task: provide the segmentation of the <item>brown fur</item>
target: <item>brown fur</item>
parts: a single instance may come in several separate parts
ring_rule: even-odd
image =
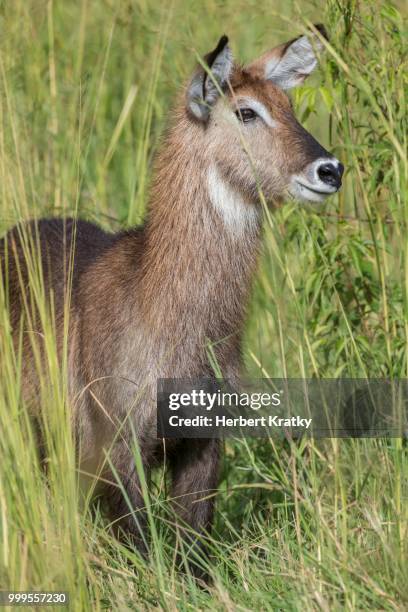
[[[213,376],[206,354],[207,341],[213,341],[218,362],[226,378],[237,379],[241,365],[240,345],[246,307],[259,252],[261,231],[258,187],[262,188],[269,201],[282,196],[292,172],[297,172],[313,158],[325,152],[295,120],[287,96],[272,83],[261,79],[259,61],[253,69],[234,68],[225,99],[216,104],[208,125],[191,118],[183,99],[178,105],[156,163],[147,219],[143,227],[113,235],[85,221],[61,220],[41,220],[24,228],[37,239],[28,251],[41,254],[46,296],[54,295],[57,340],[61,351],[70,253],[75,251],[68,339],[68,367],[69,389],[82,469],[96,473],[103,463],[105,449],[110,448],[110,458],[122,480],[135,511],[144,505],[131,451],[132,429],[137,433],[146,472],[165,457],[163,442],[155,437],[155,384],[158,377]],[[218,486],[218,442],[213,440],[186,440],[168,445],[166,451],[173,477],[173,491],[181,518],[199,533],[210,529],[213,511],[213,497],[199,501]],[[3,277],[8,278],[11,323],[17,340],[25,308],[22,289],[28,285],[27,264],[20,237],[21,228],[14,228],[0,246]],[[216,163],[223,178],[249,206],[258,208],[254,220],[239,234],[227,230],[218,211],[211,204],[207,187],[209,167]],[[243,149],[238,128],[232,128],[229,110],[241,96],[250,96],[262,102],[280,126],[274,131],[259,124],[247,135],[254,166]],[[117,487],[100,483],[110,507],[111,518],[142,548],[143,524],[140,511],[132,516]],[[32,348],[33,334],[24,336],[24,390],[27,401],[37,398]],[[42,328],[38,314],[28,323],[32,330]],[[101,473],[106,480],[115,480],[106,465]]]

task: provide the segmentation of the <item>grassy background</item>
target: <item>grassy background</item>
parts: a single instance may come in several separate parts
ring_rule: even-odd
[[[267,221],[262,265],[255,286],[245,341],[246,368],[252,376],[407,376],[408,303],[407,180],[404,79],[407,73],[403,3],[341,1],[311,2],[236,0],[174,0],[171,5],[140,0],[82,0],[77,2],[17,0],[0,4],[0,234],[20,220],[36,216],[77,214],[112,230],[140,221],[144,214],[152,160],[175,93],[193,68],[196,54],[211,50],[225,29],[241,62],[300,32],[308,20],[325,22],[332,39],[320,71],[293,95],[299,117],[316,137],[347,166],[344,189],[323,208],[306,210],[288,203]],[[408,603],[407,450],[401,440],[305,441],[295,445],[256,440],[227,444],[212,549],[213,586],[207,592],[176,572],[166,525],[166,490],[161,477],[149,499],[153,545],[149,562],[112,540],[99,511],[80,504],[66,402],[65,381],[54,354],[52,324],[45,325],[48,361],[41,391],[47,435],[47,482],[39,465],[30,425],[19,391],[20,357],[12,351],[7,309],[0,288],[0,588],[70,590],[72,610],[127,609],[203,609],[236,610],[271,609],[406,609]],[[34,266],[31,281],[40,303],[43,297]]]

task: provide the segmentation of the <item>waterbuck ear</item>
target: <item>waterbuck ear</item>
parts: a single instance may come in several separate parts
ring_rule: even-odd
[[[187,89],[187,107],[194,117],[204,122],[208,119],[211,108],[215,103],[226,84],[232,71],[233,63],[233,59],[231,51],[228,45],[228,38],[224,35],[220,39],[216,48],[205,56],[204,60],[207,70],[200,65],[193,77]]]
[[[301,84],[317,66],[317,59],[315,51],[319,52],[323,49],[323,44],[317,35],[312,30],[310,34],[301,36],[277,47],[268,52],[249,66],[248,69],[261,78],[273,81],[276,85],[285,90]],[[324,38],[328,39],[327,32],[322,24],[317,24],[313,26]]]

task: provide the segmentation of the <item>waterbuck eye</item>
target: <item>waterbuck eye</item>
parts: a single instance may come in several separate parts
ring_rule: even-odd
[[[252,109],[248,108],[242,108],[235,111],[235,114],[239,120],[245,123],[254,120],[257,116],[255,112]]]

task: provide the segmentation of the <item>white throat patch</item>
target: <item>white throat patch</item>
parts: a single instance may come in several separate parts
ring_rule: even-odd
[[[259,206],[256,204],[247,200],[223,179],[216,165],[212,164],[208,171],[208,188],[210,200],[214,208],[223,220],[225,226],[232,235],[240,236],[249,230],[255,230],[259,226],[261,213]]]

